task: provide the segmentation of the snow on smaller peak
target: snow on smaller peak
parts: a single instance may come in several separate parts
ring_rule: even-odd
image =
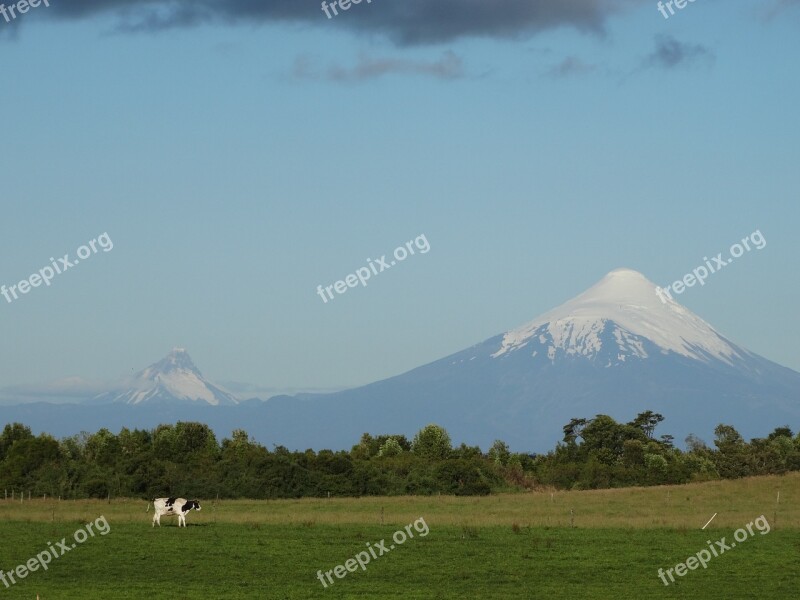
[[[222,404],[237,404],[238,400],[228,391],[207,381],[194,364],[186,349],[176,347],[164,358],[141,371],[134,376],[131,390],[127,393],[128,403],[139,404],[155,398],[170,398],[207,403],[216,406]]]
[[[211,405],[218,405],[219,401],[216,397],[212,390],[208,388],[205,381],[193,372],[180,369],[167,374],[159,374],[156,379],[159,385],[171,395],[178,399],[196,401],[204,401]]]
[[[677,302],[665,296],[663,302],[656,292],[657,287],[638,271],[621,267],[608,273],[597,283],[574,298],[527,324],[506,333],[499,350],[491,356],[496,357],[518,348],[539,331],[540,339],[546,330],[552,340],[552,349],[563,349],[567,354],[594,355],[602,346],[601,335],[610,321],[628,333],[613,332],[620,349],[633,356],[648,357],[642,346],[628,334],[649,340],[665,352],[669,351],[695,359],[706,360],[711,356],[731,364],[734,358],[741,358],[740,352],[707,323]]]

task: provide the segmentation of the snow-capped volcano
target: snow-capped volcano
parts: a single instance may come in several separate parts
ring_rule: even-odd
[[[663,354],[670,352],[700,360],[717,359],[731,364],[744,358],[742,350],[723,337],[706,322],[673,300],[664,296],[664,302],[656,293],[656,286],[637,271],[621,268],[610,272],[603,279],[583,293],[525,325],[504,334],[500,349],[491,356],[496,357],[528,347],[536,353],[543,350],[551,361],[560,355],[594,358],[605,355],[608,366],[633,358],[648,358],[645,340],[649,341]],[[609,340],[611,347],[604,347],[604,339]]]
[[[182,348],[174,348],[166,357],[136,374],[131,381],[126,382],[124,389],[108,392],[97,397],[93,400],[98,403],[124,403],[134,405],[164,402],[189,402],[214,406],[239,404],[237,398],[232,394],[206,380],[194,364],[186,350]]]
[[[673,300],[661,301],[654,284],[637,271],[616,268],[583,293],[526,324],[451,355],[389,379],[329,395],[271,401],[270,423],[286,432],[292,413],[304,411],[303,428],[320,440],[328,439],[334,429],[341,438],[353,439],[365,431],[385,433],[395,431],[410,433],[432,421],[445,426],[454,438],[487,447],[498,438],[521,450],[548,449],[562,437],[562,427],[573,418],[587,418],[602,413],[627,422],[644,410],[654,410],[667,417],[661,429],[681,441],[691,432],[710,440],[718,423],[732,424],[746,436],[765,435],[780,425],[800,426],[800,374],[735,345],[705,321]]]

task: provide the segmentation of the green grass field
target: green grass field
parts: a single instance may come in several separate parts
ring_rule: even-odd
[[[179,529],[175,518],[162,518],[162,528],[152,529],[144,500],[87,501],[0,501],[0,567],[7,572],[66,537],[71,546],[73,533],[103,515],[111,526],[107,535],[93,537],[8,588],[0,583],[0,597],[49,600],[69,598],[110,599],[264,598],[275,599],[337,598],[633,598],[793,598],[800,582],[800,474],[683,486],[580,492],[544,492],[476,498],[418,497],[276,501],[201,501],[204,510],[188,515],[189,527]],[[730,545],[734,531],[763,514],[772,526],[770,533],[755,535],[666,587],[658,577],[658,568],[671,568],[724,536]],[[328,571],[384,538],[389,548],[393,533],[422,517],[430,530],[425,538],[413,529],[415,537],[345,577],[323,589],[316,571]],[[715,513],[719,514],[704,532],[700,528]]]

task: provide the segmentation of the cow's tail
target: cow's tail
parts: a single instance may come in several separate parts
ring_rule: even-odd
[[[149,501],[146,509],[146,512],[149,512],[150,507],[152,503],[152,502]]]

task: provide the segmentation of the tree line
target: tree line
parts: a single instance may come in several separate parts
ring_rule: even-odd
[[[767,437],[746,441],[732,426],[721,424],[716,429],[712,447],[692,435],[686,440],[686,450],[676,448],[670,435],[655,436],[655,430],[665,417],[647,410],[626,424],[602,414],[590,419],[575,418],[563,427],[563,439],[548,454],[512,453],[504,442],[497,439],[488,451],[463,444],[455,448],[446,429],[434,424],[424,427],[410,440],[404,435],[372,435],[367,433],[348,451],[291,451],[280,445],[270,450],[239,429],[220,442],[206,424],[184,421],[150,430],[123,428],[117,435],[106,429],[57,440],[48,434],[33,435],[30,428],[20,423],[6,424],[0,437],[0,489],[16,493],[72,499],[82,498],[179,496],[260,499],[341,496],[430,494],[477,495],[551,487],[559,489],[583,489],[670,484],[800,471],[800,435],[795,436],[788,427],[778,427]]]

